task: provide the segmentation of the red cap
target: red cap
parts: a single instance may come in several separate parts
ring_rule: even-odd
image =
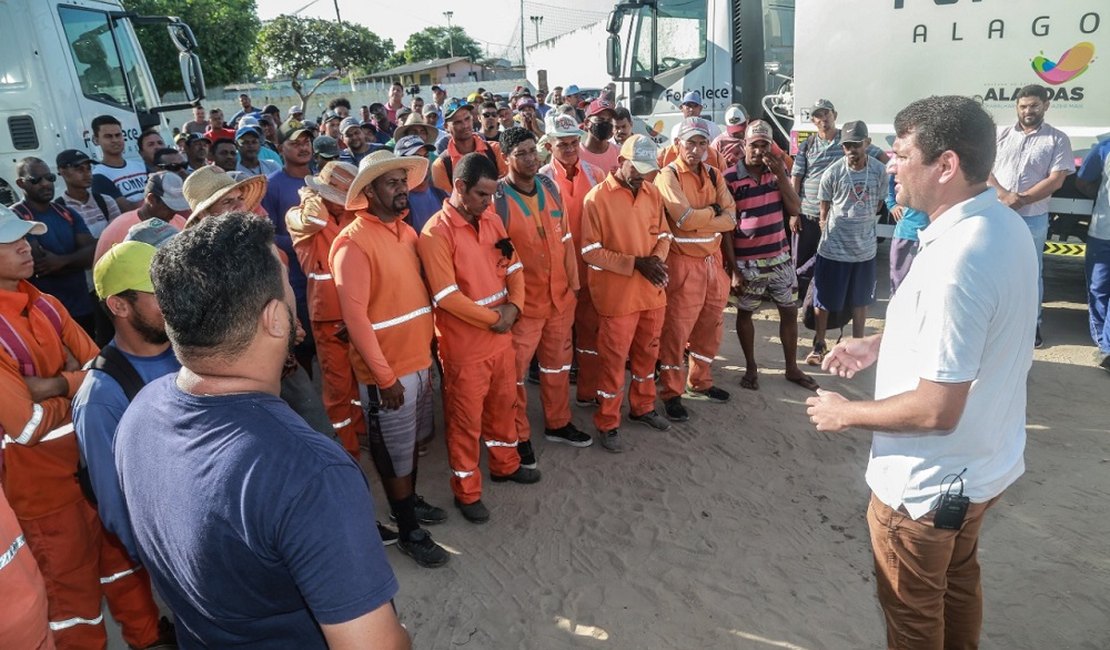
[[[599,98],[590,103],[586,113],[587,118],[596,115],[606,111],[614,112],[614,107],[612,103],[605,99]]]

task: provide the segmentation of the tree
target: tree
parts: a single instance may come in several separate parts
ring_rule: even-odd
[[[288,77],[303,106],[325,81],[342,76],[356,68],[368,71],[378,70],[395,49],[392,40],[383,40],[364,26],[350,23],[283,15],[264,25],[259,33],[253,57],[257,67],[270,73]],[[305,82],[320,70],[323,74],[310,89],[305,90]]]
[[[456,26],[450,27],[450,36],[447,28],[435,26],[426,28],[409,36],[403,49],[405,61],[408,63],[450,57],[453,49],[454,56],[470,58],[474,62],[483,56],[482,49],[478,42],[469,36],[461,27]]]
[[[250,55],[260,27],[255,0],[122,0],[126,10],[142,15],[170,15],[179,17],[190,26],[198,42],[198,51],[206,83],[211,86],[220,86],[246,79],[250,72]],[[136,32],[160,93],[183,89],[177,51],[163,26],[137,26]]]

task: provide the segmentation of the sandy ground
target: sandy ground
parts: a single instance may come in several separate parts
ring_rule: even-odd
[[[690,403],[691,420],[663,434],[629,422],[621,429],[631,450],[615,456],[599,448],[573,449],[533,437],[544,480],[533,486],[485,483],[483,496],[493,515],[487,525],[468,524],[452,506],[442,434],[421,462],[419,491],[430,501],[451,511],[449,522],[431,529],[435,538],[456,553],[446,568],[421,569],[395,548],[387,551],[402,587],[396,605],[418,648],[537,649],[576,648],[623,649],[751,648],[824,649],[876,648],[884,644],[882,617],[875,599],[872,561],[864,513],[869,492],[863,480],[870,435],[861,431],[832,435],[815,432],[803,412],[807,392],[785,381],[774,308],[757,313],[757,354],[764,365],[760,392],[743,391],[737,382],[744,369],[731,309],[726,318],[726,333],[716,366],[717,384],[733,393],[730,404]],[[1045,349],[1037,351],[1029,380],[1027,471],[987,516],[980,545],[985,596],[984,649],[1110,648],[1110,428],[1105,401],[1110,378],[1098,368],[1087,330],[1082,258],[1046,257]],[[872,394],[873,371],[850,381],[814,373],[823,387],[862,399]],[[573,407],[577,426],[592,432],[592,410]],[[535,386],[530,387],[532,425],[543,432]],[[874,308],[868,331],[881,329],[885,298]],[[879,296],[887,296],[886,281],[881,279]],[[378,512],[387,512],[378,490]]]

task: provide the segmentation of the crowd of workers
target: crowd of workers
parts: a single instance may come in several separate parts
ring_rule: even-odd
[[[734,104],[720,126],[703,118],[701,96],[687,93],[669,147],[632,131],[631,116],[606,94],[584,103],[575,87],[502,98],[487,93],[449,100],[441,87],[406,106],[398,83],[385,103],[362,107],[357,118],[346,100],[334,100],[317,125],[300,109],[254,108],[248,95],[233,118],[199,108],[169,148],[155,130],[138,137],[139,161],[126,158],[122,125],[107,115],[91,122],[99,157],[68,149],[53,162],[24,158],[17,169],[23,200],[0,213],[0,382],[7,397],[0,420],[4,437],[0,580],[17,603],[0,632],[2,647],[104,647],[103,597],[132,648],[222,646],[281,638],[296,647],[336,646],[364,634],[407,642],[390,604],[398,586],[380,547],[392,543],[423,567],[443,566],[451,558],[426,529],[449,515],[417,494],[417,468],[433,436],[434,374],[438,374],[454,506],[469,523],[489,521],[479,460],[485,446],[490,481],[532,484],[541,480],[527,410],[528,382],[538,384],[546,441],[619,453],[636,444],[621,424],[626,393],[628,420],[661,432],[692,417],[690,402],[727,403],[732,396],[712,378],[731,294],[746,367],[740,387],[759,390],[753,315],[767,299],[777,307],[787,380],[810,392],[819,387],[798,365],[798,311],[812,310],[813,345],[805,363],[844,368],[846,353],[825,343],[826,330],[853,321],[853,340],[864,341],[866,309],[875,300],[877,215],[886,208],[897,221],[890,257],[891,292],[905,281],[931,214],[905,200],[863,121],[838,124],[834,103],[819,99],[809,110],[816,131],[791,158],[776,143],[772,127]],[[1025,217],[1037,247],[1043,247],[1048,197],[1074,168],[1068,138],[1043,122],[1048,100],[1039,86],[1018,93],[1018,124],[999,128],[989,181],[1003,203]],[[1108,245],[1090,261],[1092,335],[1110,353],[1106,316]],[[1092,237],[1106,229],[1106,147],[1100,147],[1080,169],[1081,186],[1098,193]],[[375,521],[368,483],[357,462],[365,447],[378,476],[397,530]],[[578,429],[571,414],[574,405],[593,409],[596,435]],[[174,613],[176,630],[153,602],[151,581]],[[56,172],[67,186],[56,198]]]

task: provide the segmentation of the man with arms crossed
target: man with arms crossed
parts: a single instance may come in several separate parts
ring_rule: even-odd
[[[807,400],[809,417],[819,431],[841,431],[852,427],[875,430],[866,478],[873,492],[867,514],[875,560],[879,601],[885,616],[889,648],[976,648],[981,627],[982,597],[977,556],[978,537],[985,512],[1024,471],[1026,376],[1031,365],[1037,303],[1032,287],[1038,270],[1029,232],[1019,216],[1002,204],[987,183],[995,153],[993,120],[975,101],[952,95],[918,100],[896,115],[893,163],[897,203],[928,213],[930,224],[920,233],[921,251],[888,308],[884,333],[837,344],[822,363],[825,369],[847,379],[877,361],[875,401],[852,401],[826,390]]]

